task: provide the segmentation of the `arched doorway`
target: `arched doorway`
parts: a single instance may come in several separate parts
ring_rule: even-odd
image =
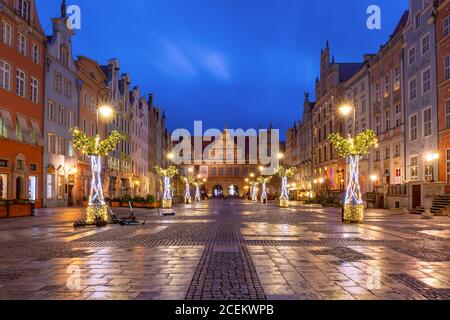
[[[23,183],[23,178],[21,177],[17,177],[16,180],[16,200],[20,200],[22,199]]]
[[[212,190],[212,194],[214,198],[220,198],[224,197],[224,190],[222,186],[220,185],[215,185]]]
[[[228,189],[228,193],[229,197],[239,197],[239,187],[236,185],[230,185]]]

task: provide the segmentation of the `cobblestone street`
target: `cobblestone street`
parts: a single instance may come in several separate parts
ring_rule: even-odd
[[[148,222],[142,226],[73,229],[73,222],[84,217],[83,209],[75,208],[46,209],[38,211],[38,216],[30,218],[0,220],[0,299],[155,299],[159,300],[262,299],[359,299],[450,299],[450,217],[436,217],[432,220],[423,220],[420,216],[368,209],[364,225],[345,225],[341,223],[338,209],[325,209],[294,204],[290,209],[280,209],[273,203],[266,205],[237,200],[212,200],[187,207],[183,205],[175,207],[176,217],[162,217],[154,210],[135,210],[137,217]],[[115,212],[126,216],[128,210],[122,209]]]

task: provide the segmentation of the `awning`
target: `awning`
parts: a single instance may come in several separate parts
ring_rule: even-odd
[[[11,112],[4,109],[0,109],[0,114],[6,128],[7,129],[8,139],[13,140],[17,140],[16,134],[13,125],[11,116]]]
[[[41,130],[39,123],[33,120],[31,120],[31,125],[36,138],[37,144],[40,146],[44,146],[44,143]]]
[[[17,119],[18,125],[22,133],[24,143],[31,143],[30,131],[26,118],[22,116],[17,114]]]

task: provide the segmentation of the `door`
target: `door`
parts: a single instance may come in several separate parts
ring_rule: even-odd
[[[412,202],[413,200],[412,208],[415,209],[421,206],[421,185],[414,185],[412,188]]]
[[[19,176],[16,180],[16,200],[21,200],[22,194],[22,178],[20,177]]]
[[[29,200],[32,201],[36,201],[37,197],[37,177],[33,176],[30,176],[29,179],[29,184],[28,188]]]

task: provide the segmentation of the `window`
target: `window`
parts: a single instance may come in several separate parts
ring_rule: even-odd
[[[0,199],[4,200],[8,199],[8,175],[6,174],[0,174]]]
[[[19,0],[18,3],[18,12],[20,16],[24,19],[28,21],[29,19],[30,8],[30,4],[29,0]]]
[[[65,155],[65,142],[63,137],[59,137],[58,142],[58,154],[61,155]]]
[[[62,77],[60,73],[56,72],[55,71],[54,78],[54,87],[57,92],[61,92],[61,87]]]
[[[390,86],[391,88],[390,77],[388,76],[385,77],[384,94],[384,98],[385,98],[389,97],[390,93]]]
[[[418,13],[415,15],[414,22],[415,29],[418,29],[420,27],[421,23],[421,13]]]
[[[27,51],[26,44],[27,41],[25,36],[21,33],[19,33],[18,38],[18,52],[23,55],[26,56],[26,49]]]
[[[18,96],[25,97],[25,79],[26,77],[24,72],[18,69],[16,73],[16,93]]]
[[[375,161],[380,161],[381,159],[381,155],[380,150],[376,150],[375,155]]]
[[[365,96],[362,96],[361,99],[361,112],[362,114],[366,113],[367,107],[366,103],[366,99]]]
[[[413,101],[414,100],[417,98],[417,83],[416,78],[414,78],[410,80],[409,85],[409,101]]]
[[[65,78],[64,91],[65,96],[70,97],[71,97],[71,92],[72,86],[70,80],[66,79]]]
[[[4,89],[9,91],[10,89],[11,68],[11,65],[2,60],[0,60],[0,88]]]
[[[69,157],[73,157],[74,155],[73,145],[73,141],[69,140],[68,143],[68,155]]]
[[[54,197],[54,188],[55,176],[51,174],[48,174],[47,177],[47,199],[53,199]]]
[[[416,156],[414,156],[410,158],[410,176],[411,180],[417,180],[418,176],[418,157]]]
[[[34,43],[32,45],[32,57],[33,63],[38,64],[40,63],[40,47]]]
[[[414,141],[417,140],[418,135],[417,120],[417,115],[412,115],[410,118],[410,141]]]
[[[447,152],[446,161],[446,168],[447,176],[447,180],[446,184],[449,185],[450,185],[450,149],[447,149],[446,154]]]
[[[88,126],[87,121],[85,118],[83,121],[83,133],[87,134],[87,130]]]
[[[394,91],[396,91],[400,89],[401,85],[401,78],[400,69],[401,68],[397,67],[394,72]]]
[[[390,147],[386,147],[385,150],[385,159],[389,159],[391,158]]]
[[[47,109],[47,118],[50,120],[55,120],[55,104],[54,102],[49,100],[48,102]]]
[[[49,154],[50,153],[56,153],[56,135],[52,133],[48,133],[47,138],[48,136],[47,146]]]
[[[61,46],[60,51],[60,62],[66,67],[68,66],[69,56],[67,48],[65,46]]]
[[[380,85],[381,84],[377,83],[375,85],[375,94],[376,102],[380,102],[381,101],[380,90]]]
[[[434,176],[433,169],[433,164],[431,163],[425,163],[424,173],[425,181],[429,182],[433,182],[433,174]]]
[[[31,101],[34,103],[39,103],[39,82],[37,79],[31,78],[30,86],[31,96]]]
[[[59,113],[58,118],[59,124],[64,125],[65,123],[65,110],[64,106],[60,106],[59,109]]]
[[[429,52],[430,48],[430,35],[428,34],[422,38],[421,43],[421,51],[422,55],[424,55]]]
[[[422,72],[422,92],[425,93],[426,93],[431,90],[431,68],[428,68],[428,69]]]
[[[399,144],[395,146],[395,157],[401,157],[401,147]]]
[[[388,131],[391,129],[391,113],[389,110],[385,112],[385,130]]]
[[[449,55],[445,57],[445,80],[449,80],[450,78],[450,55]]]
[[[444,37],[448,35],[450,32],[450,16],[448,16],[444,19],[443,24],[443,35]]]
[[[426,137],[431,136],[432,132],[432,115],[431,108],[429,108],[423,111],[423,136]]]
[[[86,108],[88,107],[88,96],[87,92],[83,92],[83,101],[82,99],[83,103],[83,107]]]
[[[400,104],[399,104],[395,106],[395,119],[396,127],[399,127],[401,124],[401,108]]]
[[[376,131],[377,135],[381,133],[381,118],[378,114],[376,117]]]
[[[11,25],[9,24],[5,21],[1,21],[1,42],[10,47],[14,46],[13,45],[13,33]]]
[[[447,100],[446,101],[446,129],[450,129],[450,99],[449,99]]]
[[[70,111],[68,113],[68,123],[69,129],[73,128],[75,124],[75,116],[74,112]]]
[[[408,61],[409,65],[411,65],[415,63],[416,59],[416,51],[414,46],[410,48],[408,52]]]

